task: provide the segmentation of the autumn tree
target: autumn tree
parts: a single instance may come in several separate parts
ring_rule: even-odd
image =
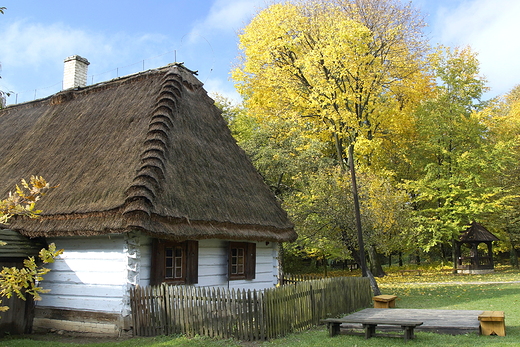
[[[293,221],[300,237],[293,245],[283,245],[284,258],[293,259],[310,258],[325,263],[330,259],[344,259],[348,257],[342,249],[339,238],[331,237],[335,235],[333,224],[342,223],[338,220],[330,220],[341,214],[334,211],[347,208],[345,204],[337,205],[328,204],[331,209],[325,217],[319,210],[324,211],[328,209],[324,205],[333,201],[335,197],[329,197],[331,182],[325,172],[334,169],[334,162],[331,158],[332,152],[327,143],[313,136],[313,127],[295,126],[294,120],[282,118],[259,119],[246,110],[242,104],[235,105],[221,95],[214,95],[215,103],[221,110],[233,135],[240,147],[244,149],[266,183],[280,200]],[[284,271],[290,265],[295,265],[298,261],[284,262]],[[315,196],[319,192],[319,199]]]
[[[353,255],[356,261],[360,262],[355,243],[356,229],[355,221],[350,217],[354,214],[352,196],[348,194],[337,194],[349,190],[349,181],[336,164],[334,158],[334,148],[330,142],[315,136],[315,126],[298,126],[295,120],[284,118],[259,119],[249,113],[241,104],[235,105],[225,98],[215,94],[215,103],[220,109],[240,147],[244,149],[266,182],[281,201],[284,208],[294,222],[299,237],[295,243],[284,246],[284,254],[294,259],[309,258],[321,262],[326,272],[328,260],[346,260]],[[378,248],[386,251],[391,248],[390,244],[399,245],[398,237],[390,237],[394,226],[396,211],[400,210],[391,200],[398,200],[398,196],[388,185],[368,174],[361,173],[361,195],[368,197],[362,199],[362,216],[365,229],[375,232],[364,234],[369,244],[375,242]],[[284,262],[294,267],[298,262]],[[382,230],[382,235],[374,231]],[[370,198],[377,195],[376,199]]]
[[[275,4],[261,11],[244,29],[240,36],[241,60],[239,66],[232,73],[249,111],[267,118],[295,118],[301,126],[315,126],[316,135],[331,142],[334,146],[337,163],[346,174],[348,167],[354,168],[354,151],[358,154],[357,164],[368,166],[377,161],[378,148],[389,138],[397,141],[401,125],[408,122],[407,112],[412,100],[417,97],[416,90],[428,84],[422,72],[423,55],[427,48],[421,30],[424,24],[418,12],[409,5],[402,5],[399,1],[385,0],[338,0],[334,1],[300,1],[292,3]],[[363,247],[359,208],[355,206],[358,234],[358,245],[362,252]],[[359,206],[354,190],[354,204]],[[351,186],[356,187],[354,174]]]
[[[488,130],[486,133],[486,139],[496,148],[502,149],[502,153],[499,153],[500,163],[500,167],[492,177],[493,184],[504,187],[513,198],[509,200],[507,205],[500,209],[496,215],[494,220],[497,230],[500,234],[502,242],[502,250],[511,252],[512,263],[518,268],[518,258],[520,254],[520,186],[518,182],[520,175],[520,167],[518,164],[520,161],[520,85],[518,85],[509,92],[488,105],[482,112],[485,116],[483,120]]]
[[[43,281],[43,276],[50,271],[50,270],[38,264],[34,257],[30,257],[24,260],[24,264],[22,268],[12,267],[4,267],[0,272],[0,296],[4,296],[10,298],[13,294],[25,301],[26,295],[31,295],[36,300],[40,300],[40,294],[48,291],[38,286],[38,282]],[[20,187],[17,185],[14,193],[9,193],[8,197],[0,201],[0,223],[5,224],[14,216],[25,216],[29,218],[37,218],[41,211],[35,209],[35,204],[51,187],[42,177],[32,176],[29,182],[22,178]],[[55,244],[50,244],[48,249],[42,249],[39,253],[40,262],[46,264],[54,262],[54,258],[61,254],[64,250],[57,250]],[[5,311],[9,308],[5,306],[0,306],[0,311]],[[5,245],[5,242],[0,241],[0,246]]]
[[[511,158],[505,147],[496,142],[490,140],[489,113],[484,111],[488,103],[482,100],[484,93],[487,89],[485,79],[480,76],[477,56],[469,47],[454,49],[440,47],[437,51],[431,55],[430,60],[438,82],[434,96],[423,102],[416,112],[417,143],[410,156],[414,174],[406,185],[413,199],[415,233],[408,239],[427,251],[437,244],[450,243],[473,221],[481,221],[505,207],[510,196],[502,185],[493,178]]]

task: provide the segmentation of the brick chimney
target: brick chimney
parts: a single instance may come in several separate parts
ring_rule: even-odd
[[[82,57],[78,55],[74,55],[69,57],[64,60],[64,71],[63,86],[63,90],[79,87],[85,87],[87,83],[87,73],[89,62],[87,59]]]

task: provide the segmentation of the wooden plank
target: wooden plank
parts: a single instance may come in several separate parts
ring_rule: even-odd
[[[340,324],[345,323],[361,323],[364,329],[365,339],[368,339],[376,335],[376,329],[380,324],[387,325],[398,326],[403,332],[403,337],[405,342],[415,337],[414,332],[415,328],[423,324],[423,322],[417,321],[392,320],[388,319],[347,319],[349,318],[341,319],[329,319],[321,320],[328,324],[329,336],[332,337],[336,335],[340,332]]]
[[[505,315],[503,311],[485,311],[477,317],[481,321],[504,321]]]
[[[416,328],[416,331],[423,331],[434,332],[444,334],[454,334],[479,333],[479,325],[478,316],[484,311],[472,310],[435,310],[413,309],[378,309],[368,308],[344,317],[346,319],[394,319],[394,320],[406,318],[406,320],[416,320],[423,321],[423,325]],[[341,327],[345,329],[359,328],[359,325],[347,325],[345,324]],[[385,330],[395,330],[395,327],[385,326],[378,326],[378,329]]]
[[[359,319],[344,317],[346,318],[341,318],[337,319],[331,318],[322,320],[322,322],[327,323],[354,323],[374,325],[388,325],[409,326],[419,326],[423,324],[423,322],[418,320],[414,320],[404,319],[401,317],[396,319],[384,318],[357,318]]]

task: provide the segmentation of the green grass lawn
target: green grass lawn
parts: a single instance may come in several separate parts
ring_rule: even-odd
[[[123,347],[138,346],[158,347],[163,346],[201,346],[210,347],[233,346],[273,346],[300,347],[371,346],[378,347],[405,346],[430,347],[453,346],[461,347],[486,346],[520,346],[520,283],[497,283],[520,281],[520,271],[503,269],[493,274],[485,275],[457,275],[436,271],[423,271],[421,276],[411,275],[400,276],[397,272],[378,280],[382,294],[393,294],[398,295],[397,308],[492,310],[505,311],[507,337],[487,336],[480,336],[473,334],[452,336],[417,332],[415,340],[405,343],[402,339],[379,337],[366,340],[362,337],[342,335],[330,339],[323,325],[304,332],[292,334],[286,337],[264,342],[243,342],[228,340],[216,340],[203,337],[189,338],[181,336],[146,338],[136,338],[124,340],[112,340],[105,342],[101,339],[94,342],[85,339],[63,338],[55,335],[39,336],[37,340],[26,338],[8,338],[0,339],[0,346],[39,347],[66,347],[77,346],[88,347],[119,346]]]

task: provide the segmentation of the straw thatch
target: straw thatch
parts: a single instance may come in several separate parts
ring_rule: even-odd
[[[243,151],[237,146],[217,108],[192,73],[181,65],[175,64],[160,69],[152,70],[80,89],[63,91],[48,98],[0,109],[0,152],[3,158],[0,162],[1,196],[5,196],[21,178],[38,175],[59,186],[42,199],[39,206],[44,212],[40,219],[17,218],[8,226],[30,237],[41,236],[89,235],[124,232],[138,229],[160,237],[182,240],[187,239],[217,238],[265,241],[291,241],[296,237],[292,224]]]

